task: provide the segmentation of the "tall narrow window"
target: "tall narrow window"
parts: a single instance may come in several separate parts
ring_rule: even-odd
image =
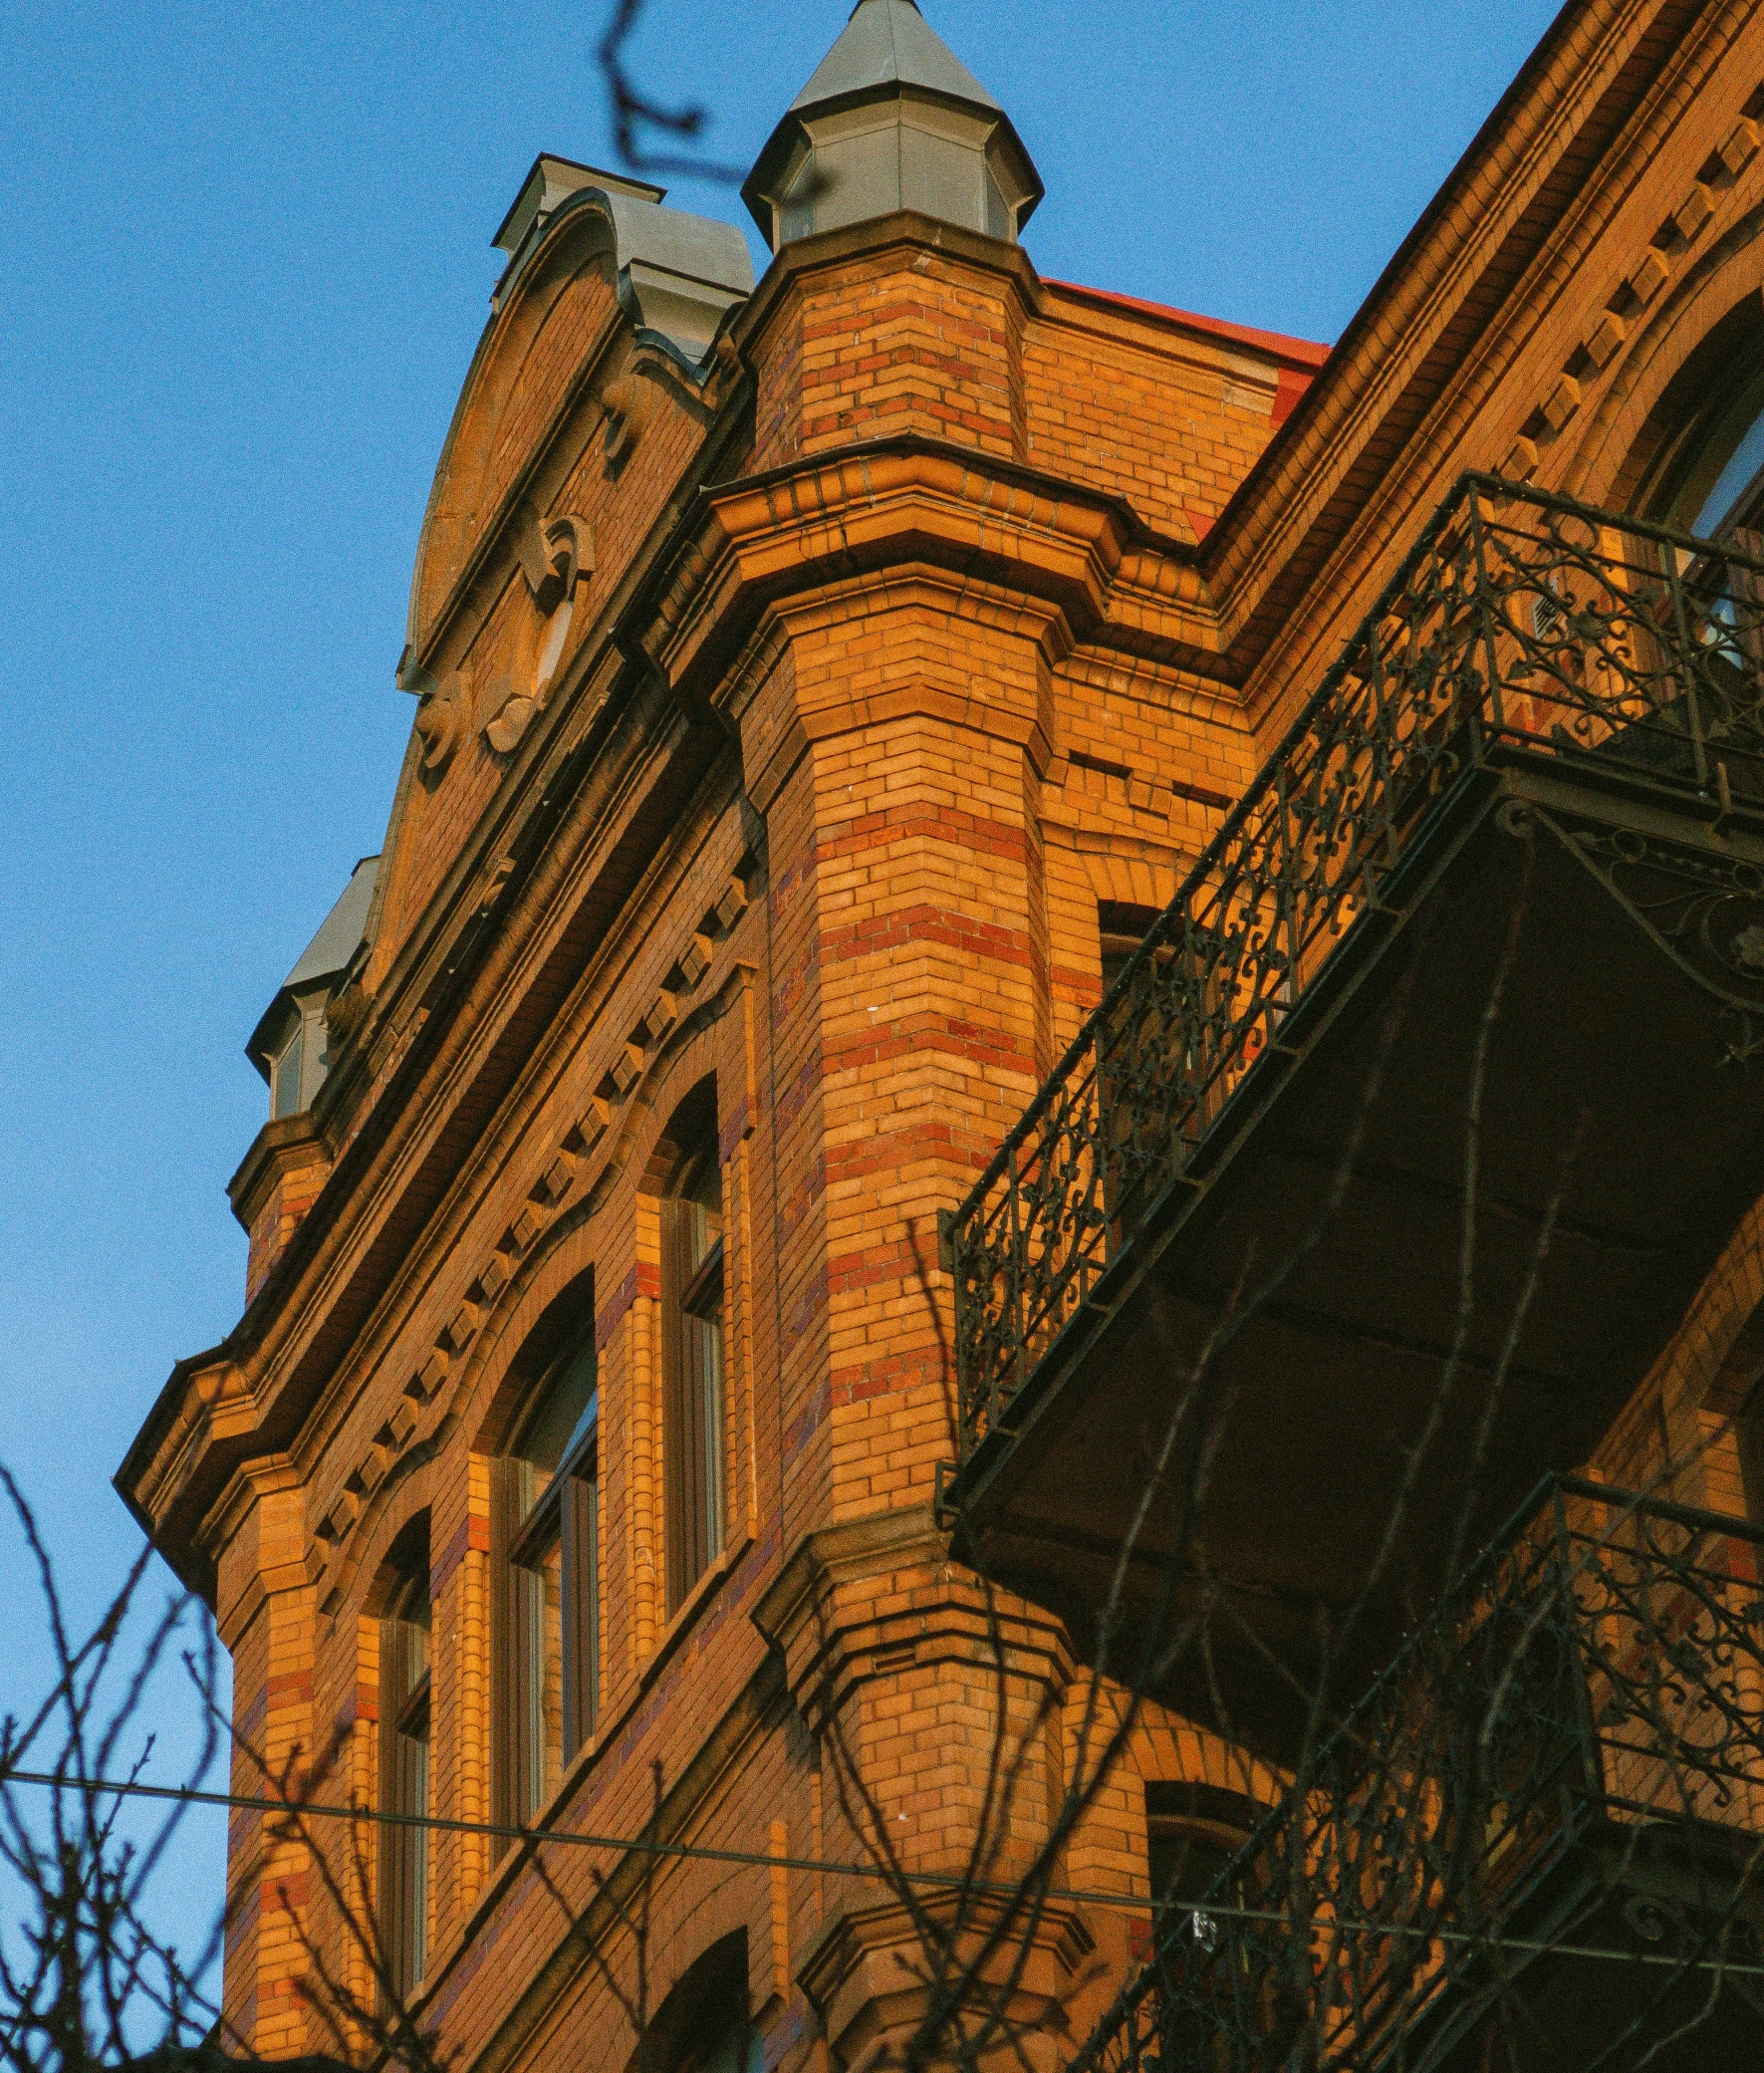
[[[597,1367],[591,1314],[582,1325],[582,1340],[551,1363],[531,1398],[502,1468],[504,1580],[502,1740],[505,1814],[515,1822],[530,1822],[558,1788],[563,1771],[592,1731],[598,1703],[598,1412]]]
[[[409,1823],[388,1824],[379,1829],[378,1899],[382,1949],[392,1988],[403,1997],[421,1980],[425,1969],[428,1906],[428,1838],[422,1825],[429,1815],[430,1628],[428,1521],[424,1513],[401,1533],[389,1559],[390,1589],[380,1616],[378,1684],[380,1802],[383,1812],[410,1818]]]
[[[713,1094],[695,1102],[691,1129],[681,1132],[683,1147],[662,1211],[664,1356],[667,1390],[664,1408],[669,1608],[675,1610],[723,1547],[724,1358],[723,1340],[724,1246],[721,1181]]]

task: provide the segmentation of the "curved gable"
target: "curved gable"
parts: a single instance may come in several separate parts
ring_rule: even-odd
[[[604,608],[701,438],[717,335],[752,281],[746,243],[733,228],[662,207],[656,198],[578,184],[521,239],[461,392],[438,465],[416,551],[401,684],[420,698],[387,839],[370,984],[378,988],[444,883],[536,717],[581,678]],[[557,191],[557,168],[589,178],[589,170],[542,158],[528,190]]]
[[[606,344],[619,311],[617,241],[609,215],[591,206],[578,207],[544,247],[484,334],[456,407],[425,510],[414,565],[407,635],[412,649],[420,650],[537,435],[596,347]]]

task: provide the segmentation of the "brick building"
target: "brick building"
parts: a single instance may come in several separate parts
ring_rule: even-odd
[[[1219,1866],[1310,1760],[1287,1685],[1350,1706],[1545,1471],[1589,1476],[1552,1500],[1572,1537],[1613,1484],[1727,1516],[1728,1583],[1749,1565],[1746,1402],[1764,1355],[1764,1132],[1743,1056],[1764,1006],[1754,505],[1764,461],[1764,19],[1718,0],[1572,0],[1333,351],[1039,276],[1019,240],[1042,189],[1025,140],[908,0],[863,0],[744,190],[774,256],[755,284],[743,238],[635,181],[542,155],[496,237],[510,257],[442,452],[418,548],[401,681],[417,707],[382,856],[363,865],[252,1037],[272,1114],[230,1186],[251,1243],[246,1312],[223,1346],[178,1363],[118,1478],[155,1545],[213,1607],[235,1667],[239,1792],[292,1764],[320,1793],[456,1825],[369,1830],[363,1861],[242,1811],[230,1831],[226,2021],[272,2058],[332,2047],[303,1980],[404,1999],[458,2067],[857,2065],[923,2016],[927,1937],[974,1951],[995,1915],[954,1885],[981,1830],[993,1885],[1032,1867],[1135,1656],[1143,1704],[1058,1850],[1053,1895],[980,1956],[1020,2063],[1063,2064],[1091,2030],[1136,2064],[1156,2055],[1115,1993]],[[1217,1363],[1231,1404],[1187,1523],[1134,1524],[1160,1414]],[[1638,1805],[1709,1853],[1750,1821],[1756,1697],[1717,1797]],[[1439,2054],[1477,2050],[1475,1984],[1423,1968]],[[663,1842],[688,1854],[512,1838],[522,1827]],[[1578,2022],[1577,1977],[1557,1965],[1535,2005]],[[1210,1647],[1168,1646],[1176,1608],[1206,1604]],[[1491,1120],[1466,1184],[1461,1124],[1473,1088]],[[1467,1308],[1464,1199],[1488,1205]],[[1635,1892],[1687,1907],[1677,1859]],[[1241,1319],[1232,1306],[1255,1257],[1275,1278]]]

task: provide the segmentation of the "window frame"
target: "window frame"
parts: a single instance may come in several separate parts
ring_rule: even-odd
[[[591,1310],[573,1344],[546,1367],[496,1464],[493,1485],[494,1596],[491,1615],[496,1639],[495,1767],[499,1821],[508,1826],[531,1825],[594,1732],[600,1706],[601,1585],[598,1358]],[[553,1396],[585,1360],[594,1372],[583,1409],[542,1491],[529,1495],[538,1466],[523,1452]],[[558,1700],[555,1751],[546,1702],[555,1646]],[[545,1599],[553,1550],[557,1556],[556,1624]]]
[[[667,1616],[673,1617],[724,1552],[727,1542],[727,1431],[728,1400],[726,1306],[727,1225],[719,1140],[714,1107],[686,1137],[660,1202],[665,1559]],[[717,1176],[716,1232],[699,1260],[692,1260],[693,1187],[708,1170]]]
[[[427,1965],[430,1865],[428,1829],[420,1824],[431,1814],[432,1620],[426,1512],[406,1526],[387,1564],[393,1573],[390,1592],[377,1620],[378,1655],[377,1684],[378,1799],[382,1812],[419,1819],[384,1824],[378,1832],[376,1885],[376,1918],[388,1989],[400,1999],[407,1998],[423,1978]]]
[[[1191,1847],[1223,1853],[1223,1861],[1215,1870],[1215,1878],[1237,1856],[1266,1813],[1266,1808],[1247,1794],[1191,1781],[1145,1780],[1144,1813],[1147,1856],[1147,1878],[1154,1932],[1161,1937],[1163,1926],[1185,1915],[1204,1915],[1203,1893],[1178,1894],[1175,1879],[1167,1880],[1160,1891],[1155,1869],[1163,1847],[1173,1843],[1185,1852]]]
[[[1164,908],[1109,900],[1098,902],[1098,924],[1102,989],[1105,996],[1126,965],[1141,946],[1146,935],[1162,916]]]
[[[598,1385],[576,1432],[544,1491],[534,1499],[513,1532],[506,1558],[512,1566],[540,1576],[552,1546],[560,1554],[560,1679],[562,1697],[562,1765],[565,1769],[592,1733],[599,1703],[599,1398]]]

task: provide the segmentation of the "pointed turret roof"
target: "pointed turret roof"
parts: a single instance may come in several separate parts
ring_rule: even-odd
[[[927,24],[914,0],[860,0],[846,28],[789,111],[799,116],[875,90],[906,86],[1001,113],[999,105]]]
[[[743,197],[775,248],[790,239],[906,207],[1013,240],[1044,192],[1039,177],[1005,111],[926,22],[915,0],[860,0],[842,33],[777,127],[743,186]],[[857,142],[866,106],[892,107],[896,129],[904,124],[893,160]],[[952,154],[964,152],[973,161],[964,167]]]

